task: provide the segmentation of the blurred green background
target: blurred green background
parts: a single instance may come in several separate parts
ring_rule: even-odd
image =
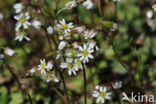
[[[112,47],[109,43],[107,38],[103,38],[101,34],[97,35],[97,43],[100,48],[101,49],[94,54],[95,58],[91,60],[86,70],[87,76],[87,95],[88,104],[92,104],[93,99],[92,95],[95,85],[108,85],[109,82],[113,82],[117,80],[123,81],[123,86],[120,92],[124,91],[125,92],[140,92],[144,94],[156,94],[156,80],[155,82],[156,74],[156,31],[151,29],[151,28],[147,23],[146,11],[152,10],[153,0],[120,0],[122,1],[117,3],[117,15],[118,33],[115,37],[113,41],[118,54],[121,58],[128,66],[130,70],[127,72],[126,70],[115,57],[115,54]],[[63,89],[61,84],[52,83],[48,84],[41,80],[37,78],[23,78],[27,71],[34,66],[39,64],[39,60],[45,57],[49,52],[48,43],[44,34],[45,34],[42,30],[38,31],[31,29],[28,30],[28,34],[32,41],[28,42],[18,42],[14,41],[15,33],[15,29],[14,31],[16,21],[13,18],[15,12],[13,8],[13,4],[19,2],[26,4],[28,0],[0,0],[0,11],[4,16],[3,20],[0,21],[0,47],[9,47],[16,50],[18,52],[18,56],[14,57],[7,57],[6,61],[9,65],[13,67],[14,71],[19,78],[23,88],[29,93],[31,97],[34,104],[64,104],[63,100],[60,97],[54,90],[54,88],[59,88],[58,90],[63,94]],[[36,18],[39,19],[44,26],[48,26],[55,23],[54,22],[55,19],[61,20],[63,17],[67,22],[73,21],[76,25],[75,17],[73,16],[74,10],[66,10],[60,14],[56,19],[55,15],[58,10],[62,9],[69,0],[38,0],[38,2],[32,1],[33,5],[38,5],[42,7],[41,14],[37,15]],[[84,25],[88,27],[100,27],[100,23],[104,20],[113,21],[115,17],[114,16],[115,10],[113,1],[102,0],[106,2],[103,4],[104,10],[104,17],[101,16],[98,3],[96,2],[93,9],[88,10],[82,5],[78,5],[77,8],[79,20],[79,25]],[[29,104],[29,101],[24,101],[21,91],[19,89],[18,85],[11,75],[9,71],[2,65],[0,67],[0,104]],[[83,82],[82,71],[78,71],[80,72],[75,76],[69,76],[66,72],[65,76],[67,85],[68,93],[70,97],[73,102],[73,104],[77,104],[76,101],[77,100],[82,104],[83,98]],[[139,36],[144,33],[145,34],[144,41],[141,47],[137,50],[136,42]],[[111,101],[106,102],[106,104],[117,104],[118,98],[113,95],[113,97]],[[140,74],[137,72],[138,68],[138,56],[140,57],[140,61],[139,70]],[[28,11],[34,12],[35,10],[32,8],[28,8]],[[122,92],[118,96],[122,97]],[[31,14],[34,16],[37,14]],[[156,14],[155,12],[153,18]]]

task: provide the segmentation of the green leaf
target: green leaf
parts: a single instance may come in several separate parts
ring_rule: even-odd
[[[103,23],[102,23],[104,27],[109,28],[113,28],[113,22],[109,21],[103,21]]]

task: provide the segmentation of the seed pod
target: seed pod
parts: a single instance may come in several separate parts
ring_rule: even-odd
[[[142,46],[145,36],[145,33],[143,33],[137,38],[136,43],[136,47],[139,48]]]

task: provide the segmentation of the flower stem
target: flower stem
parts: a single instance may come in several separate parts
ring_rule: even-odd
[[[66,86],[64,78],[63,73],[61,73],[61,77],[64,89],[65,95],[65,97],[67,104],[71,104],[69,102],[69,99]]]
[[[87,85],[86,80],[86,74],[84,64],[83,67],[83,73],[84,85],[84,104],[87,104],[87,94],[86,89]]]

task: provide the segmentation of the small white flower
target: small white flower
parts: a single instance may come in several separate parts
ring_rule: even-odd
[[[46,79],[46,82],[49,83],[50,81],[59,82],[59,78],[57,77],[53,74],[49,75],[48,76]]]
[[[92,96],[96,98],[97,98],[96,101],[98,103],[104,103],[106,99],[107,100],[111,100],[111,95],[112,93],[111,92],[107,92],[106,87],[104,87],[100,86],[97,90],[93,91],[93,92]]]
[[[113,86],[114,89],[118,89],[122,87],[122,81],[118,81],[114,83]]]
[[[66,34],[71,31],[72,28],[74,27],[72,22],[71,22],[68,24],[66,23],[64,19],[62,19],[62,20],[58,22],[61,24],[57,24],[57,26],[59,29],[63,29],[65,34]]]
[[[83,6],[87,7],[86,8],[87,10],[88,8],[88,10],[93,8],[94,4],[91,0],[85,0],[87,1],[83,2]]]
[[[0,59],[1,61],[4,57],[4,54],[0,54]]]
[[[67,3],[66,3],[65,7],[66,9],[70,9],[76,7],[77,5],[75,0],[71,1]]]
[[[16,13],[20,13],[23,9],[23,4],[21,3],[17,3],[13,5],[14,10],[15,8]]]
[[[41,72],[41,74],[46,75],[46,71],[47,67],[45,60],[45,59],[41,60],[40,61],[40,65],[38,65],[38,70],[42,71]]]
[[[16,34],[15,40],[17,40],[21,42],[22,41],[24,40],[22,39],[26,39],[28,41],[32,40],[28,37],[27,38],[27,33],[23,31],[17,31]]]
[[[60,67],[64,69],[68,69],[68,74],[71,75],[72,75],[72,72],[75,76],[76,75],[76,71],[78,71],[78,67],[76,67],[73,61],[73,59],[67,58],[66,57],[66,62],[62,63],[61,63]]]
[[[53,66],[53,61],[49,61],[47,64],[47,67],[46,67],[48,71],[52,70]]]
[[[67,42],[66,41],[62,41],[59,43],[58,50],[63,50],[67,44]]]
[[[22,13],[18,15],[14,16],[14,20],[15,18],[18,22],[16,24],[16,29],[14,30],[18,31],[20,27],[24,27],[22,28],[26,29],[31,25],[30,22],[27,21],[31,18],[30,17],[28,11],[27,13],[23,14],[25,13]]]
[[[152,7],[155,12],[156,10],[156,5],[155,3]]]
[[[4,48],[4,53],[9,56],[16,56],[17,54],[15,50],[8,48]]]
[[[89,58],[93,59],[93,56],[90,54],[94,52],[94,50],[86,44],[84,44],[83,47],[79,46],[79,50],[82,52],[77,55],[81,58],[79,59],[85,63],[87,62],[88,63],[89,62]]]
[[[149,19],[152,18],[153,14],[154,13],[150,10],[146,12],[147,19],[148,17]]]
[[[84,37],[86,39],[90,39],[94,38],[97,34],[96,30],[90,30],[92,31],[87,30],[86,32],[85,30]]]
[[[113,31],[117,30],[118,27],[116,23],[113,23],[113,27],[109,30]]]
[[[52,26],[49,26],[47,29],[47,33],[49,34],[53,34],[54,30]]]
[[[40,29],[41,23],[39,21],[35,20],[34,22],[33,20],[32,27],[33,25],[36,29]]]
[[[3,15],[0,11],[0,22],[2,20],[4,16]]]

